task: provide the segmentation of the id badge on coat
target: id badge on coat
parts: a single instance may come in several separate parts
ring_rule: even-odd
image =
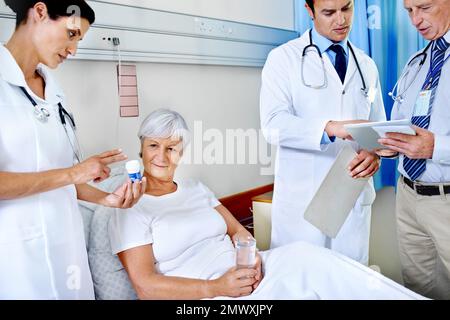
[[[432,91],[430,90],[424,90],[419,93],[419,95],[415,105],[414,112],[413,116],[426,116],[428,115],[431,99]]]

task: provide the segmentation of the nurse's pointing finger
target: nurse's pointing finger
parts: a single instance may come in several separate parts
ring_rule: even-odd
[[[113,156],[114,156],[122,154],[123,150],[121,149],[113,149],[115,150],[110,150],[102,153],[98,155],[98,157],[103,158],[107,158]]]
[[[107,165],[118,162],[126,160],[128,157],[124,154],[121,153],[121,154],[116,155],[102,158],[100,161],[103,163],[101,164]]]

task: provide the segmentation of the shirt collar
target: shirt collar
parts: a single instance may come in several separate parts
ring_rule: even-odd
[[[29,92],[30,92],[23,73],[13,56],[7,48],[0,44],[0,65],[2,66],[0,69],[0,77],[7,82],[14,86],[22,87],[27,88]],[[38,73],[43,77],[45,82],[46,102],[53,104],[57,104],[63,100],[64,96],[63,92],[59,86],[51,75],[49,69],[44,64],[38,64],[37,69]]]
[[[0,68],[0,76],[7,82],[13,85],[22,87],[26,86],[26,82],[22,71],[18,65],[15,59],[7,48],[0,44],[0,64],[3,68]]]
[[[319,34],[313,26],[312,31],[312,37],[313,43],[319,47],[320,51],[322,54],[326,52],[329,48],[331,46],[334,44],[338,44],[339,45],[343,48],[346,55],[348,55],[348,39],[346,39],[340,42],[336,43],[333,42],[327,38]]]
[[[42,64],[38,64],[37,69],[38,73],[42,76],[45,82],[46,87],[45,89],[47,102],[49,102],[53,104],[57,104],[63,101],[64,99],[64,94],[61,88],[55,80],[50,71],[48,67]]]
[[[444,36],[444,39],[448,42],[446,43],[450,43],[450,29]]]

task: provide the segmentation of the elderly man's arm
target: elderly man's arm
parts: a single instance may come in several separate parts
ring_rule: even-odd
[[[248,295],[252,292],[252,286],[255,281],[254,277],[257,272],[253,269],[242,269],[238,270],[232,268],[220,278],[213,280],[201,280],[167,276],[157,273],[154,266],[155,262],[152,245],[143,245],[118,253],[119,258],[124,266],[140,300],[157,300],[166,299],[181,300],[211,298],[222,296],[236,297]]]

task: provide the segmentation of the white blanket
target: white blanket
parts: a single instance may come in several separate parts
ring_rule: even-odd
[[[398,300],[421,299],[425,298],[411,291],[371,269],[340,254],[327,249],[315,246],[302,242],[299,242],[260,253],[264,262],[264,269],[265,277],[253,294],[240,299],[272,299],[330,299],[339,300],[343,299],[362,300]],[[223,296],[218,299],[228,299]]]

